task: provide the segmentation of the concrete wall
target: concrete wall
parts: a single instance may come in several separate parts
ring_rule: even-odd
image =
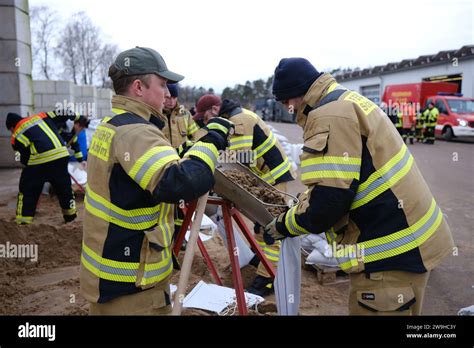
[[[462,89],[461,91],[465,97],[474,97],[474,58],[469,58],[471,59],[459,60],[458,65],[454,66],[450,63],[425,67],[403,71],[399,71],[389,74],[349,80],[344,80],[340,81],[341,85],[349,89],[360,92],[360,87],[374,85],[380,85],[380,91],[382,95],[386,85],[409,83],[414,83],[421,82],[423,78],[443,75],[462,74]]]
[[[34,113],[53,110],[60,105],[64,107],[73,106],[75,111],[93,118],[99,117],[100,118],[110,115],[111,105],[112,91],[109,89],[98,88],[94,86],[76,86],[73,82],[67,81],[49,81],[39,80],[33,82],[34,90]]]
[[[23,115],[25,115],[32,111],[33,99],[32,80],[31,73],[32,69],[31,50],[31,39],[28,13],[29,9],[27,0],[0,0],[0,167],[20,165],[15,159],[14,153],[11,148],[10,143],[10,134],[5,127],[5,120],[8,112],[14,112]]]

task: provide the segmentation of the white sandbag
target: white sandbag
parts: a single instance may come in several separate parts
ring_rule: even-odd
[[[254,256],[254,253],[246,243],[234,224],[233,225],[233,229],[235,244],[238,251],[238,255],[239,265],[240,268],[247,266]],[[219,208],[219,212],[211,218],[216,224],[218,228],[217,229],[223,240],[227,247],[227,237],[225,232],[225,228],[223,216],[221,211]]]
[[[308,264],[314,264],[331,267],[338,267],[338,264],[336,258],[332,257],[329,258],[325,256],[318,249],[314,249],[311,253],[307,258],[305,263]]]
[[[87,172],[82,166],[79,162],[69,162],[68,165],[68,170],[69,174],[73,176],[77,181],[80,185],[85,185],[87,182]],[[75,185],[75,183],[71,178],[71,183]]]
[[[280,257],[277,268],[277,273],[274,284],[275,284],[275,299],[279,316],[280,315],[297,315],[299,311],[301,286],[301,238],[286,238],[282,240],[280,251]]]
[[[463,316],[474,316],[474,305],[471,305],[471,306],[463,308],[459,310],[458,315]]]
[[[320,239],[320,240],[314,243],[313,242],[313,247],[319,251],[322,254],[326,256],[332,256],[332,253],[329,249],[329,255],[326,255],[327,251],[328,253],[329,246],[326,240]]]
[[[313,241],[306,237],[309,237],[309,235],[307,236],[300,237],[301,241],[301,247],[305,250],[312,251],[314,247],[313,246]]]

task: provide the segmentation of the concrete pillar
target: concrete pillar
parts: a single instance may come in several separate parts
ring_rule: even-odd
[[[31,41],[28,0],[0,0],[0,167],[5,167],[18,166],[19,164],[15,159],[14,153],[10,145],[10,134],[5,126],[6,113],[13,112],[26,116],[32,112],[33,98]]]

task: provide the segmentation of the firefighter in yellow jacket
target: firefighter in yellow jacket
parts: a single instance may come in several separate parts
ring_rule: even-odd
[[[439,112],[438,108],[435,107],[434,103],[430,100],[428,104],[428,108],[423,112],[423,117],[425,121],[425,130],[423,136],[425,140],[425,143],[430,144],[434,144],[435,140],[435,130],[437,123]]]
[[[198,117],[202,116],[199,111],[204,109],[202,101],[210,100],[207,111],[201,112],[205,123],[217,116],[230,120],[235,126],[235,133],[230,139],[229,151],[234,151],[239,162],[246,165],[261,178],[281,191],[287,192],[287,183],[295,178],[290,162],[279,142],[265,122],[257,115],[251,111],[241,107],[238,103],[232,100],[224,99],[221,104],[220,98],[213,95],[205,95],[197,102]],[[247,291],[265,297],[273,291],[273,281],[261,262],[257,267],[257,275]],[[255,229],[255,238],[262,248],[266,256],[276,267],[278,263],[281,243],[277,242],[271,245],[266,245],[260,232],[261,228],[257,225]],[[252,262],[256,264],[256,258]]]
[[[319,73],[305,58],[282,59],[276,69],[273,84],[273,94],[288,107],[292,107],[297,113],[297,122],[303,129],[304,146],[301,158],[301,180],[309,188],[300,197],[300,203],[265,227],[264,237],[269,241],[311,233],[325,232],[340,267],[350,275],[349,313],[359,315],[407,315],[420,314],[425,290],[430,273],[454,248],[451,233],[441,211],[415,163],[413,157],[383,112],[368,99],[337,84],[332,75]]]
[[[170,95],[165,98],[163,113],[168,119],[168,127],[164,128],[163,132],[167,139],[169,140],[173,147],[177,148],[188,140],[192,140],[194,136],[199,129],[198,125],[195,123],[191,114],[178,100],[179,94],[179,89],[177,84],[167,84]]]
[[[166,81],[177,82],[184,77],[170,71],[159,53],[150,48],[138,47],[120,53],[108,71],[116,93],[112,100],[114,116],[105,118],[96,131],[90,145],[88,163],[88,184],[86,192],[81,263],[81,292],[90,303],[90,313],[103,315],[166,314],[170,312],[169,281],[173,266],[171,257],[174,204],[181,199],[190,201],[207,192],[214,184],[213,174],[219,151],[226,149],[231,122],[223,119],[215,120],[221,127],[217,130],[210,130],[189,149],[182,160],[161,131],[167,126],[167,119],[162,114],[164,100],[168,92]]]

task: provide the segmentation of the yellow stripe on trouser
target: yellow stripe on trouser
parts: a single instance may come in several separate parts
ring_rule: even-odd
[[[360,158],[341,157],[335,156],[326,156],[322,157],[316,157],[307,159],[302,161],[301,168],[302,172],[301,177],[303,181],[312,179],[327,178],[352,179],[359,180],[361,160]]]
[[[75,208],[72,208],[68,209],[62,209],[63,216],[64,215],[72,215],[76,214],[76,210]]]
[[[229,149],[231,150],[235,150],[240,148],[244,148],[248,147],[251,148],[253,143],[253,137],[251,136],[233,136],[235,137],[231,137]]]
[[[69,153],[64,145],[62,147],[49,150],[45,152],[34,154],[31,155],[28,161],[28,165],[34,165],[41,164],[54,161],[55,160],[65,157],[69,157]]]
[[[260,241],[257,240],[257,242],[260,246],[268,260],[272,262],[273,263],[277,264],[279,260],[280,248],[280,241],[276,241],[272,246],[268,245],[264,242]]]
[[[357,265],[358,261],[356,255],[356,250],[362,257],[362,262],[367,263],[377,261],[405,253],[423,244],[437,229],[441,223],[443,215],[440,209],[433,198],[431,206],[424,216],[420,218],[417,222],[405,229],[385,236],[348,246],[348,248],[338,250],[335,255],[343,270],[347,270]]]
[[[28,224],[32,223],[33,219],[33,217],[31,216],[24,216],[22,215],[23,205],[23,194],[20,192],[18,195],[18,200],[16,213],[16,217],[15,222],[18,224],[24,223]]]
[[[131,230],[146,230],[156,225],[160,214],[160,204],[154,207],[150,207],[128,210],[121,209],[94,192],[87,185],[85,200],[85,209],[93,215],[104,220]]]
[[[194,156],[199,158],[202,160],[208,165],[212,172],[214,172],[217,161],[219,154],[215,145],[208,143],[200,142],[199,140],[184,156],[184,158],[189,158],[187,157]]]
[[[404,144],[401,149],[397,154],[378,170],[371,174],[367,180],[359,185],[355,198],[351,206],[351,210],[355,209],[369,202],[384,192],[392,187],[404,177],[410,170],[414,161],[412,156]]]
[[[142,189],[146,189],[154,174],[159,171],[170,162],[179,160],[180,159],[175,150],[175,149],[169,146],[160,146],[158,147],[154,147],[150,149],[138,159],[131,169],[129,173],[128,173],[133,180],[139,184]]]

